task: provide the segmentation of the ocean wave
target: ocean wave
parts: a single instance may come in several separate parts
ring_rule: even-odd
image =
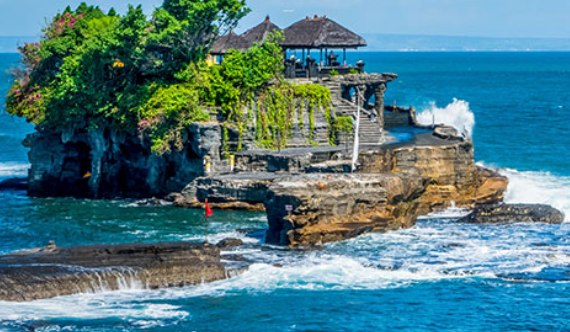
[[[444,124],[455,127],[460,134],[470,137],[472,136],[474,125],[475,127],[475,118],[474,114],[471,110],[467,101],[459,100],[454,98],[452,103],[448,104],[445,108],[440,108],[436,106],[435,102],[431,102],[429,107],[421,111],[417,115],[418,122],[425,125],[440,124]]]
[[[548,204],[560,210],[565,213],[567,222],[570,222],[570,177],[566,176],[557,176],[549,172],[527,171],[519,171],[514,169],[504,168],[499,168],[482,163],[478,163],[479,165],[494,169],[509,179],[509,185],[505,197],[505,202],[511,203]]]
[[[18,163],[4,162],[0,162],[0,179],[15,177],[23,177],[27,176],[30,165],[26,163]]]

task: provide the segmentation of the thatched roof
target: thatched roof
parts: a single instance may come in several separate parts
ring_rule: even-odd
[[[231,50],[246,51],[251,45],[244,37],[237,35],[231,30],[228,34],[217,39],[213,44],[210,51],[211,55],[223,55],[228,54]]]
[[[282,47],[291,49],[298,48],[355,48],[362,47],[367,45],[366,41],[360,36],[325,16],[323,17],[307,18],[292,25],[284,30],[285,41],[281,43]]]
[[[278,26],[271,22],[270,18],[268,15],[265,20],[260,24],[242,34],[243,37],[253,46],[254,43],[260,43],[264,41],[270,33],[278,32],[283,31]]]

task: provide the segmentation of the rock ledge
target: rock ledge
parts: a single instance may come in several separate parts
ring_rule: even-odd
[[[564,222],[565,216],[562,212],[548,205],[534,204],[501,204],[499,205],[485,205],[477,206],[471,214],[459,220],[459,222],[485,224],[494,223],[514,223],[523,222],[527,223],[532,222],[540,223],[559,224]]]

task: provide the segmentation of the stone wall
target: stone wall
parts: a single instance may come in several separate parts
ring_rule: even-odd
[[[383,113],[384,115],[384,128],[387,129],[401,127],[412,126],[416,124],[415,114],[415,110],[411,107],[406,109],[401,107],[393,106],[386,106]]]

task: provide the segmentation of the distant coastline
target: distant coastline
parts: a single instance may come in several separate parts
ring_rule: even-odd
[[[565,52],[570,51],[570,39],[560,38],[501,38],[479,37],[447,36],[425,35],[376,34],[364,33],[363,36],[368,42],[368,47],[359,50],[359,52]],[[36,42],[38,38],[33,36],[0,36],[0,53],[17,53],[18,46],[28,42]]]
[[[455,52],[459,51],[470,52],[502,52],[549,51],[570,51],[570,39],[556,38],[498,38],[478,37],[414,35],[380,34],[362,34],[368,43],[368,47],[363,50],[372,52],[379,51],[422,52]]]

